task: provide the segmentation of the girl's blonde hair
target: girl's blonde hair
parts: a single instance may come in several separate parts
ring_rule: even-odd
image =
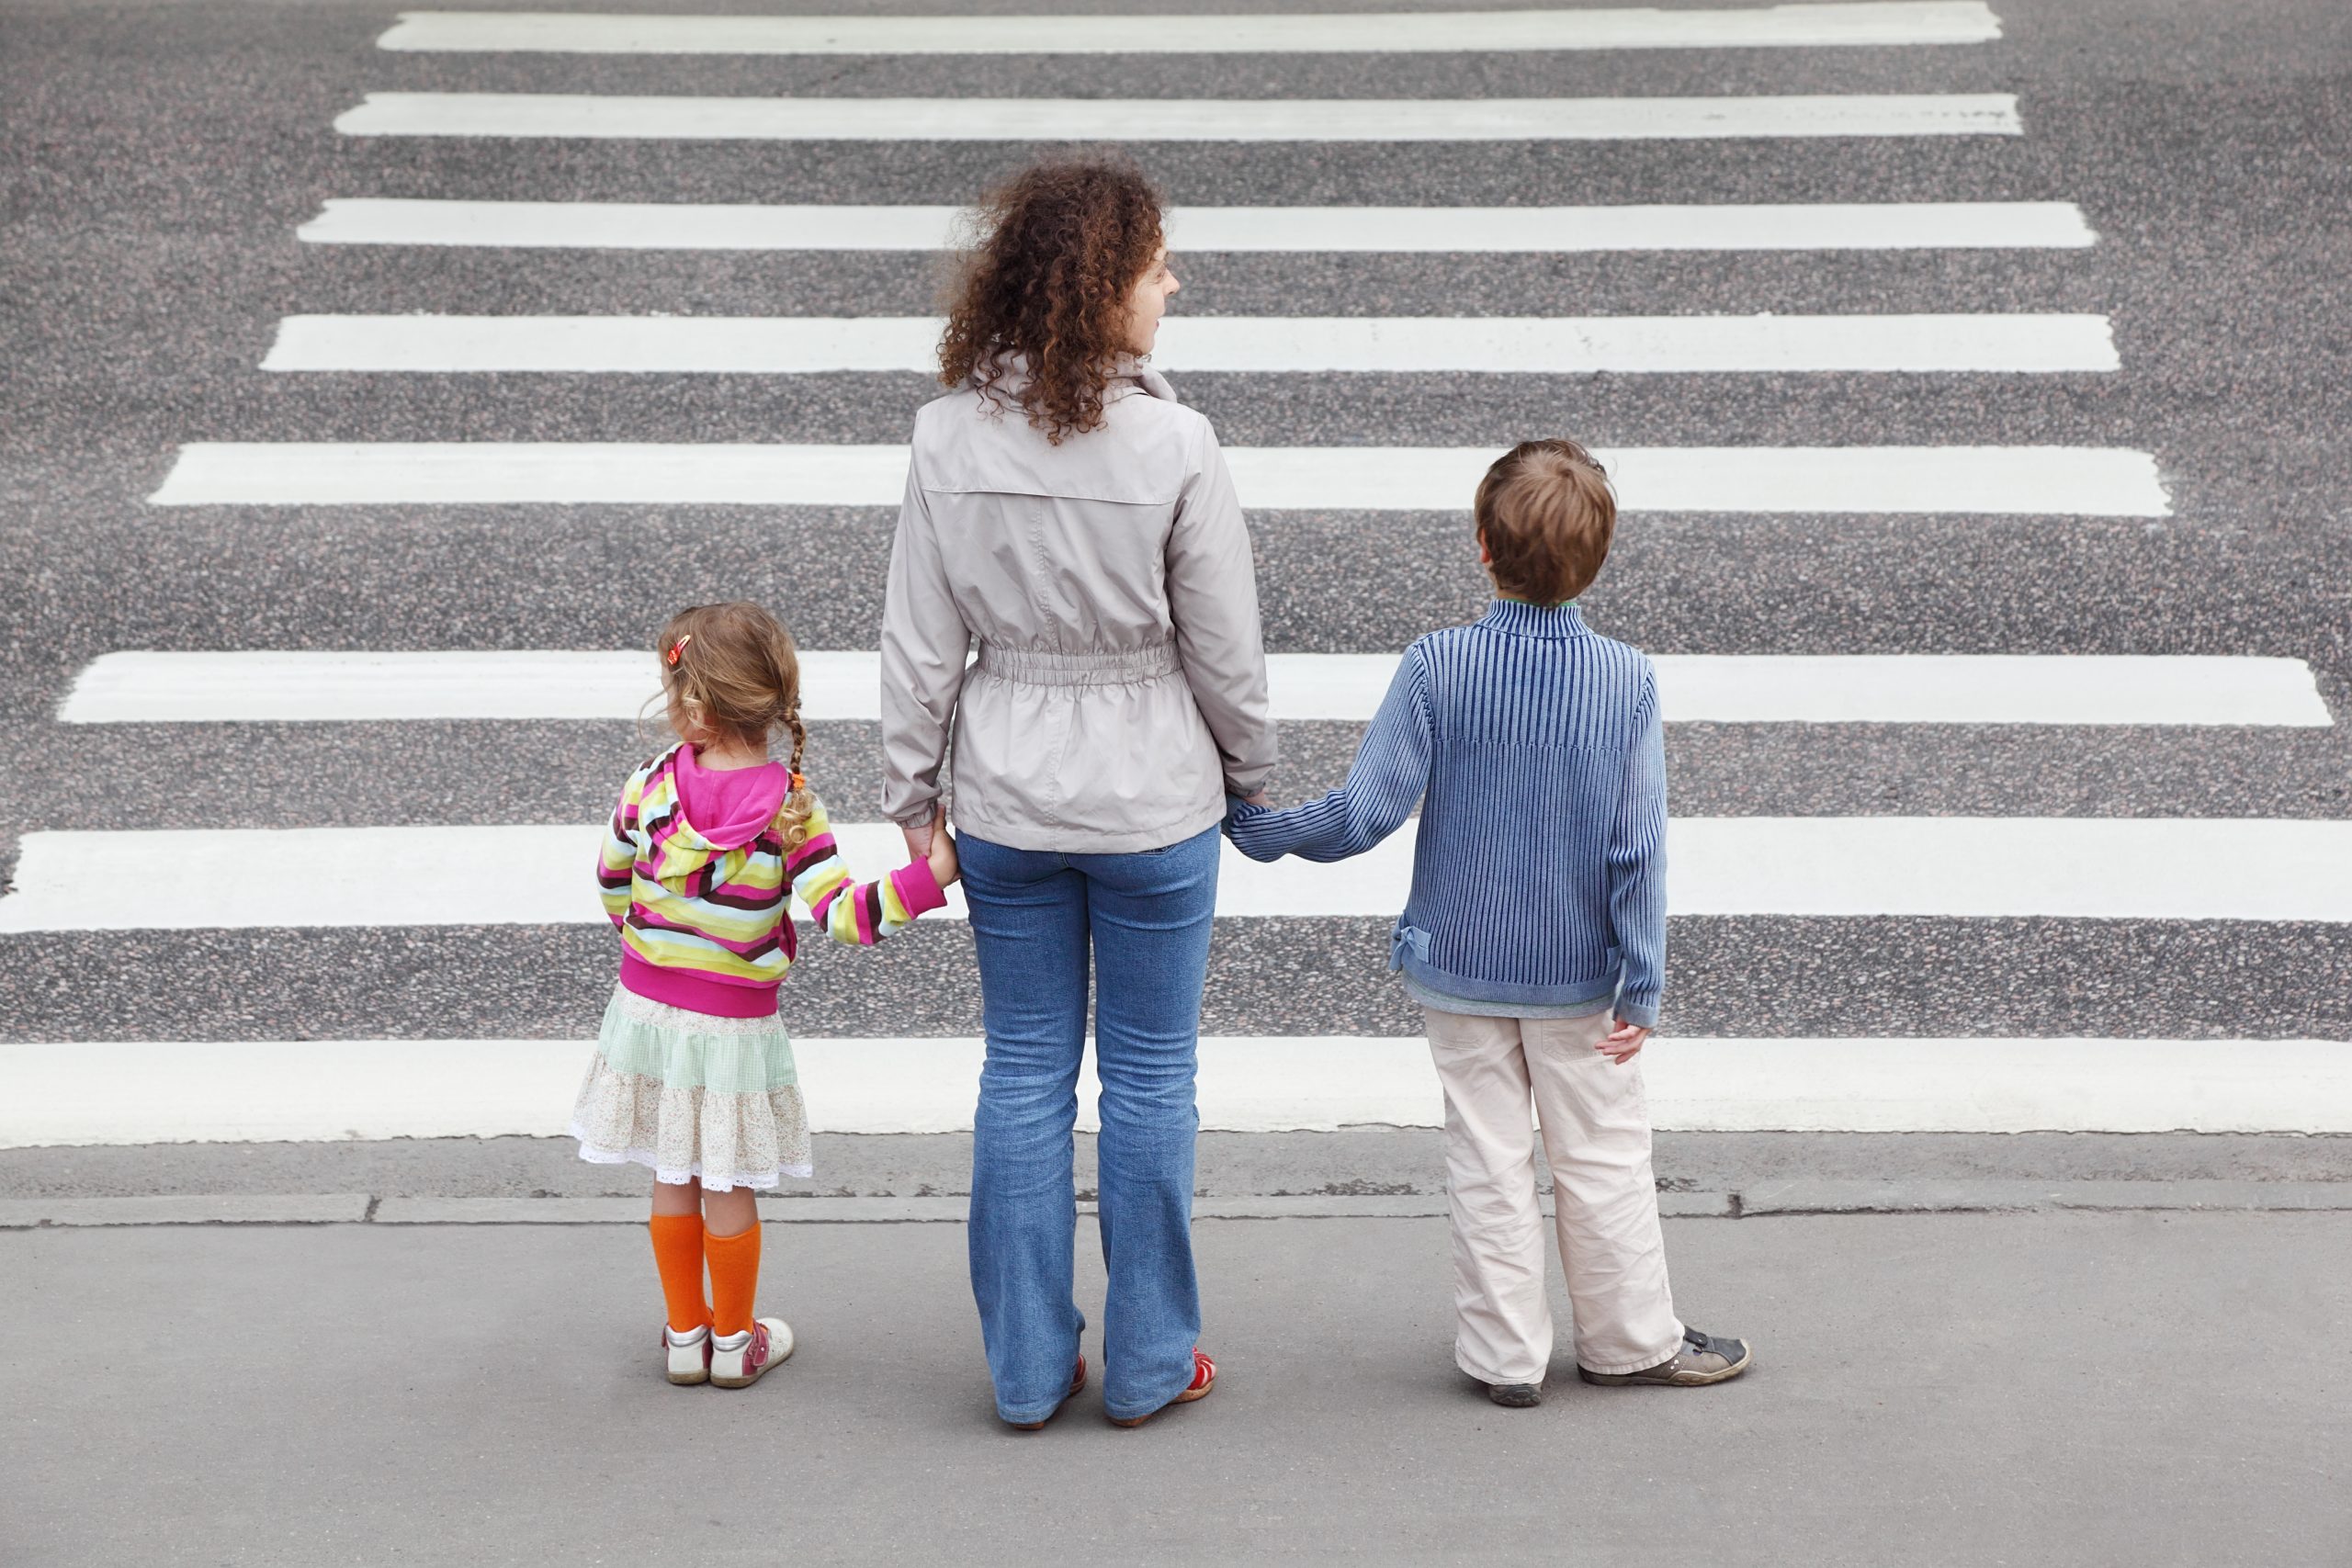
[[[766,609],[746,601],[689,607],[673,615],[662,630],[657,649],[665,698],[673,716],[754,743],[765,743],[779,730],[790,736],[790,783],[773,826],[789,849],[805,843],[815,802],[802,772],[807,730],[800,716],[800,678],[796,648],[788,633]]]

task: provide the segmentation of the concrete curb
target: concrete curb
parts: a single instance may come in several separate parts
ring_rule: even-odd
[[[1849,1213],[2027,1212],[2043,1210],[2121,1211],[2352,1211],[2352,1183],[2199,1179],[2165,1181],[2091,1180],[2044,1182],[2013,1179],[1973,1181],[1790,1181],[1758,1187],[1738,1194],[1741,1217]]]
[[[315,1195],[191,1195],[80,1199],[62,1198],[0,1201],[0,1229],[198,1224],[311,1224],[364,1223],[375,1201],[366,1193]]]
[[[1821,1180],[1776,1183],[1742,1192],[1660,1192],[1660,1212],[1668,1218],[1791,1218],[1834,1215],[2074,1212],[2352,1212],[2352,1183],[2225,1180],[2036,1182],[2021,1180],[1871,1182]],[[265,1225],[370,1224],[392,1225],[635,1224],[646,1218],[645,1200],[638,1198],[435,1198],[341,1193],[304,1195],[243,1194],[0,1200],[0,1230],[207,1224]],[[1203,1198],[1194,1204],[1195,1218],[1205,1221],[1442,1218],[1447,1205],[1442,1193]],[[762,1207],[768,1224],[962,1224],[967,1217],[968,1197],[956,1196],[775,1199]],[[1079,1205],[1082,1216],[1096,1213],[1089,1201]]]

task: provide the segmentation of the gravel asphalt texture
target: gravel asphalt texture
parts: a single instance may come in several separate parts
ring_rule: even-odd
[[[2002,40],[1962,48],[1387,56],[729,59],[397,54],[374,49],[393,6],[15,2],[0,17],[0,270],[9,278],[0,449],[0,875],[25,830],[65,828],[592,819],[647,742],[627,724],[58,727],[51,717],[75,669],[112,649],[586,648],[641,645],[672,601],[749,594],[776,605],[808,647],[870,647],[889,536],[887,513],[819,508],[148,508],[177,444],[192,440],[897,441],[930,388],[918,377],[283,376],[256,369],[280,315],[309,311],[899,313],[930,308],[939,265],[924,255],[513,252],[302,245],[293,231],[332,197],[959,204],[1024,152],[1001,144],[569,142],[339,138],[331,120],[370,91],[1159,96],[1471,96],[1861,92],[2016,92],[2027,133],[2016,138],[1455,145],[1163,145],[1135,149],[1179,204],[1441,204],[2030,199],[2079,202],[2100,243],[2062,252],[1180,257],[1182,312],[1325,314],[2091,310],[2112,316],[2124,368],[2114,376],[1181,376],[1227,444],[1486,444],[1562,428],[1599,444],[2088,444],[2153,450],[2176,503],[2170,518],[1635,515],[1588,606],[1596,626],[1659,652],[2262,653],[2311,660],[2338,719],[2352,717],[2352,12],[2328,0],[2001,0]],[[2352,931],[2230,922],[1679,919],[1666,1024],[1688,1032],[2352,1036]],[[609,939],[589,929],[0,937],[0,1033],[54,1040],[584,1033],[609,979]],[[2347,731],[1678,726],[1668,740],[1674,801],[1687,813],[2352,816]],[[1482,602],[1465,514],[1255,514],[1270,645],[1289,651],[1388,651]],[[1222,924],[1205,1025],[1216,1032],[1410,1032],[1414,1014],[1379,973],[1381,920]],[[977,1022],[966,935],[942,929],[858,963],[820,954],[791,985],[800,1032],[969,1032]],[[825,725],[815,739],[819,781],[839,806],[873,797],[872,727]],[[1283,795],[1328,788],[1353,749],[1350,726],[1288,725]],[[659,603],[633,580],[659,560]]]

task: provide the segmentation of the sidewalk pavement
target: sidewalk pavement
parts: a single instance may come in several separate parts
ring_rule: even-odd
[[[2352,1219],[2341,1213],[2044,1212],[1668,1221],[1679,1305],[1700,1326],[1757,1344],[1755,1371],[1716,1390],[1592,1390],[1577,1382],[1565,1337],[1540,1410],[1497,1410],[1452,1368],[1443,1223],[1430,1218],[1204,1220],[1197,1231],[1217,1393],[1131,1433],[1108,1427],[1092,1388],[1043,1434],[1011,1434],[992,1418],[956,1224],[770,1224],[763,1307],[793,1320],[801,1351],[753,1390],[671,1389],[658,1372],[659,1298],[642,1235],[628,1225],[188,1225],[0,1232],[0,1409],[8,1456],[0,1560],[12,1564],[652,1564],[1455,1562],[1608,1564],[2339,1564],[2352,1562],[2345,1409],[2352,1393]],[[1100,1267],[1088,1264],[1080,1301],[1100,1304]]]

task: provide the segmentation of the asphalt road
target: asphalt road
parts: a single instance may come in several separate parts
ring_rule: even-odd
[[[2101,239],[2073,251],[1189,257],[1182,309],[1206,314],[2088,310],[2111,315],[2124,368],[2115,375],[1194,375],[1181,385],[1231,444],[1485,444],[1563,427],[1599,444],[2080,443],[2155,452],[2177,513],[2167,518],[1640,516],[1588,604],[1594,624],[1658,652],[2259,652],[2309,660],[2337,714],[2352,711],[2346,337],[2346,15],[2327,4],[2003,4],[2001,40],[1969,47],[1369,56],[763,58],[401,54],[375,50],[383,7],[201,3],[166,6],[17,4],[4,21],[10,350],[0,442],[1,867],[31,829],[584,819],[648,743],[628,725],[56,726],[50,715],[82,663],[112,649],[594,648],[640,643],[672,601],[750,593],[775,604],[808,647],[870,647],[889,519],[858,509],[148,508],[175,446],[192,440],[898,440],[927,389],[919,377],[271,375],[255,368],[281,314],[324,311],[880,313],[927,309],[937,264],[926,255],[464,250],[300,244],[293,232],[327,198],[352,195],[725,202],[962,202],[1023,150],[990,143],[707,143],[337,137],[332,119],[371,90],[1284,96],[2015,91],[2023,137],[1493,144],[1174,144],[1137,149],[1179,204],[2070,199]],[[2324,924],[1746,918],[1679,922],[1667,1026],[1691,1032],[2352,1035],[2352,935]],[[584,932],[287,933],[247,965],[248,933],[0,937],[0,1015],[19,1040],[574,1032],[593,1011],[594,947]],[[1691,812],[2344,817],[2352,807],[2346,731],[1686,725],[1668,742],[1677,809]],[[1292,514],[1259,532],[1270,640],[1278,650],[1378,651],[1476,611],[1483,591],[1460,514]],[[1376,976],[1376,920],[1236,932],[1220,953],[1210,1013],[1273,1033],[1334,998],[1344,1020],[1402,1032],[1412,1020]],[[967,1032],[975,1022],[959,931],[914,937],[899,962],[935,981],[893,998],[896,1032]],[[822,1034],[874,1028],[876,1010],[816,967],[795,990],[796,1028]],[[1292,725],[1284,794],[1321,789],[1344,769],[1350,727]],[[871,795],[871,730],[823,726],[816,760],[836,799]],[[653,559],[659,592],[626,586]]]
[[[325,311],[880,313],[929,308],[937,259],[889,254],[528,251],[300,244],[293,231],[328,198],[357,195],[600,200],[962,202],[1023,150],[991,143],[716,143],[338,137],[330,122],[370,90],[1336,96],[2015,91],[2024,136],[1771,141],[1156,145],[1138,151],[1179,204],[2068,199],[2101,236],[2089,250],[1186,256],[1182,310],[1206,314],[2092,310],[2112,318],[2123,368],[2114,375],[1197,375],[1182,384],[1230,443],[1478,444],[1562,427],[1600,444],[2088,443],[2154,451],[2175,502],[2169,519],[1642,514],[1587,604],[1597,626],[1659,652],[2262,653],[2308,660],[2338,715],[2352,703],[2345,316],[2346,17],[2324,4],[2002,6],[2002,39],[1972,47],[1386,56],[703,57],[401,54],[372,47],[389,14],[357,5],[16,6],[4,21],[10,355],[0,451],[0,869],[28,829],[586,820],[650,739],[630,724],[56,725],[55,704],[87,659],[116,649],[453,649],[628,646],[675,600],[749,593],[775,604],[808,647],[870,645],[890,519],[859,508],[390,507],[158,510],[144,504],[180,443],[197,440],[894,440],[928,390],[917,377],[275,375],[255,368],[280,315]],[[2223,921],[1743,918],[1678,919],[1666,1025],[1689,1033],[2352,1036],[2352,938],[2342,926]],[[111,1039],[576,1035],[591,1026],[609,955],[593,931],[451,929],[0,935],[0,1036],[96,1048]],[[1682,813],[2343,818],[2352,803],[2345,729],[1691,724],[1669,736],[1673,798]],[[1379,651],[1476,612],[1483,592],[1460,514],[1288,513],[1258,528],[1270,645],[1283,651]],[[1222,1032],[1410,1032],[1415,1016],[1380,974],[1381,919],[1226,923],[1204,1021]],[[978,1027],[965,932],[944,927],[860,964],[817,954],[793,984],[793,1025],[806,1033],[961,1033]],[[1286,725],[1283,794],[1323,789],[1345,770],[1352,726]],[[813,768],[837,803],[874,794],[872,727],[820,725]],[[661,593],[629,585],[658,559]]]

